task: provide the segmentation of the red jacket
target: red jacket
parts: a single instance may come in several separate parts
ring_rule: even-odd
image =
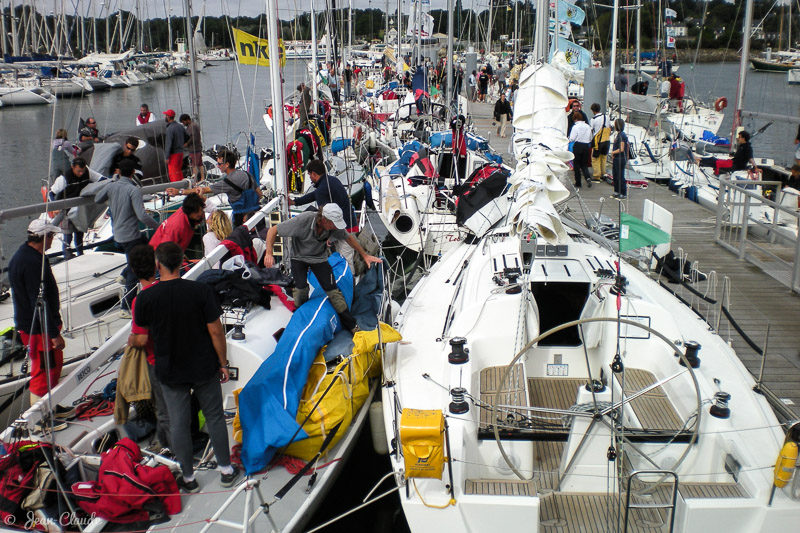
[[[159,225],[149,243],[151,247],[155,249],[163,242],[174,242],[179,245],[184,252],[186,251],[194,234],[194,229],[190,221],[181,207],[179,209]]]
[[[124,438],[103,454],[97,481],[80,482],[73,484],[72,490],[80,506],[85,512],[113,522],[128,523],[149,519],[149,513],[144,506],[156,498],[162,503],[167,514],[172,515],[181,511],[181,501],[178,486],[168,467],[164,465],[150,467],[140,464],[142,457],[139,447],[130,438]]]
[[[52,449],[49,444],[25,440],[19,440],[5,445],[9,453],[0,457],[0,520],[5,524],[24,524],[26,513],[20,505],[36,484],[35,476],[37,468],[44,460],[44,452],[52,456]],[[34,529],[45,529],[38,523]]]

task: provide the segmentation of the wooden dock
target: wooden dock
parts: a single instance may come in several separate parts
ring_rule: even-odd
[[[600,212],[618,222],[621,209],[641,219],[645,198],[653,201],[673,214],[672,249],[677,256],[681,251],[689,261],[699,261],[699,270],[705,273],[717,272],[717,284],[713,299],[721,300],[723,279],[730,279],[730,288],[726,304],[736,322],[761,350],[766,349],[763,383],[800,417],[800,297],[761,270],[714,243],[715,214],[659,185],[650,183],[647,189],[628,189],[628,198],[621,202],[612,198],[613,188],[605,182],[597,183],[591,188],[585,186],[577,192],[572,186],[573,178],[571,174],[564,183],[573,194],[565,203],[556,207],[580,221],[584,221],[594,213]],[[513,167],[515,163],[509,152],[509,139],[499,139],[492,125],[493,104],[472,104],[471,117],[475,126],[475,133],[486,137],[490,131],[489,140],[495,150],[504,156],[505,163]],[[753,375],[759,377],[763,357],[744,341],[723,315],[719,319],[719,333],[724,339],[729,340],[743,362]],[[694,303],[713,325],[720,314],[719,304],[714,305],[703,302],[689,291],[677,285],[669,285],[688,301]],[[702,293],[711,295],[708,278],[707,282],[697,282],[691,286]],[[769,338],[765,337],[769,326]]]

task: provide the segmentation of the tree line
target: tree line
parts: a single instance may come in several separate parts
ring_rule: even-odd
[[[105,18],[79,20],[74,16],[59,17],[32,12],[30,6],[13,7],[20,41],[25,43],[24,29],[36,26],[40,35],[64,34],[74,56],[92,51],[96,40],[98,51],[105,51],[107,42],[112,41],[111,51],[119,51],[120,19],[124,37],[123,49],[135,48],[144,52],[175,50],[175,39],[188,37],[183,17],[137,20],[133,12],[110,13],[107,23]],[[732,4],[724,0],[684,0],[679,3],[667,4],[678,13],[674,25],[686,26],[688,36],[678,40],[678,47],[695,48],[699,42],[702,48],[738,48],[741,44],[744,0]],[[522,45],[532,43],[535,21],[535,10],[533,1],[493,0],[491,36],[495,46],[502,46],[502,38],[513,39],[515,35],[515,20]],[[207,46],[232,48],[231,26],[261,37],[266,36],[266,19],[261,15],[253,17],[206,16],[201,26]],[[590,49],[603,50],[610,48],[612,11],[591,1],[580,0],[578,4],[587,12],[586,20],[581,28],[573,27],[575,38]],[[754,24],[760,24],[765,38],[753,42],[753,48],[784,45],[788,48],[789,18],[767,1],[758,0],[754,7]],[[353,41],[383,40],[388,17],[391,29],[397,27],[395,9],[388,13],[380,9],[354,9],[352,15]],[[461,0],[457,0],[454,15],[455,38],[460,46],[485,42],[489,16],[488,10],[477,13],[462,7]],[[658,12],[659,3],[644,1],[642,12],[642,48],[654,47],[659,36],[663,39],[663,13]],[[302,12],[290,20],[281,20],[281,34],[285,40],[309,40],[311,36],[311,14]],[[347,9],[334,9],[329,21],[327,15],[318,13],[316,21],[318,36],[330,32],[337,36],[347,36],[348,14]],[[620,11],[619,45],[635,47],[635,12],[631,10]],[[434,20],[434,32],[447,34],[448,10],[438,9],[430,12]],[[2,13],[5,25],[4,50],[10,50],[11,8],[6,7]],[[39,37],[37,52],[46,53],[47,44]],[[635,5],[636,0],[621,0],[621,6]],[[403,15],[403,29],[408,26],[408,15]],[[196,27],[199,17],[193,17],[191,27]],[[173,43],[169,44],[170,26]]]

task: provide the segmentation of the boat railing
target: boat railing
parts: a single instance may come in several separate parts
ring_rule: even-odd
[[[780,181],[742,180],[721,177],[717,208],[715,242],[741,259],[753,264],[794,292],[800,293],[800,241],[797,236],[800,229],[800,212],[797,205],[790,207],[782,204],[786,194]],[[763,190],[774,190],[773,200],[764,196]]]
[[[22,217],[37,216],[45,212],[69,209],[75,207],[94,204],[94,197],[79,197],[29,205],[0,210],[0,223],[9,220]],[[190,180],[185,180],[178,182],[164,183],[142,187],[141,191],[143,195],[163,192],[168,188],[185,188],[191,185]]]

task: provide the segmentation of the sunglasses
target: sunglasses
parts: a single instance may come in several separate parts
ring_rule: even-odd
[[[129,145],[126,145],[126,148],[131,151],[136,151],[136,147],[133,147]]]
[[[97,123],[95,122],[86,122],[87,125],[94,125]]]

